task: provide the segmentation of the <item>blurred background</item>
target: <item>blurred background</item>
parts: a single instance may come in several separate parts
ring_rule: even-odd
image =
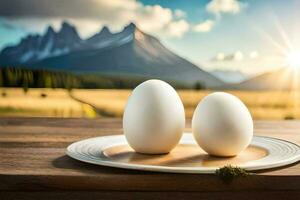
[[[124,107],[132,89],[143,81],[154,78],[166,81],[176,88],[184,104],[187,117],[191,118],[194,108],[203,97],[213,91],[227,91],[239,97],[248,107],[254,119],[283,120],[300,119],[299,84],[300,72],[300,0],[266,0],[262,1],[250,0],[138,0],[8,0],[0,0],[0,116],[21,117],[81,117],[86,118],[109,117],[122,117]]]

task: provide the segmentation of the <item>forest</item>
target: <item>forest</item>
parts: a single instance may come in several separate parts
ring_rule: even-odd
[[[135,87],[142,82],[152,77],[141,77],[125,76],[123,75],[119,77],[100,74],[91,74],[85,73],[85,74],[65,72],[63,71],[52,71],[41,69],[29,69],[14,67],[2,67],[0,70],[0,87],[21,87],[25,92],[30,88],[61,88],[70,90],[74,88],[81,89],[95,89],[93,88],[102,89],[131,89]],[[177,89],[191,89],[191,87],[186,86],[185,84],[176,82],[168,81],[171,85]],[[192,88],[196,90],[205,89],[204,85],[200,82],[197,82]]]

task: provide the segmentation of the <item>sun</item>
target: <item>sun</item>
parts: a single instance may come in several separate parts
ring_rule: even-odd
[[[286,61],[289,67],[291,67],[295,69],[300,69],[300,51],[294,51],[296,52],[291,52],[287,54],[286,59]]]

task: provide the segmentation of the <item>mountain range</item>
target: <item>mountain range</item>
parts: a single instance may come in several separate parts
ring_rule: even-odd
[[[234,84],[227,87],[239,90],[243,89],[244,90],[295,90],[295,89],[299,90],[300,88],[300,75],[299,70],[288,67],[282,67],[277,70],[269,72],[267,72],[244,81],[238,84]]]
[[[55,31],[52,27],[48,27],[45,33],[41,35],[29,35],[21,40],[19,44],[7,47],[2,50],[0,54],[0,66],[15,66],[33,69],[43,69],[76,73],[83,74],[90,74],[118,76],[124,76],[150,78],[157,78],[169,81],[176,81],[191,86],[199,84],[207,88],[213,88],[224,84],[224,82],[185,59],[177,55],[168,49],[156,38],[140,30],[136,25],[132,23],[128,25],[121,31],[117,33],[111,33],[106,26],[101,29],[101,31],[89,38],[83,39],[79,36],[75,27],[64,21],[59,31]]]

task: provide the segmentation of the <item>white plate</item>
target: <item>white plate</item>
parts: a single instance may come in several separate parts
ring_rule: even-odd
[[[66,154],[73,158],[88,163],[105,166],[138,170],[163,172],[176,173],[215,173],[215,170],[225,165],[229,164],[243,168],[249,171],[274,168],[287,165],[296,162],[300,160],[300,147],[297,145],[287,141],[268,137],[254,136],[250,146],[237,157],[225,158],[221,158],[209,156],[198,146],[193,138],[192,134],[185,133],[181,139],[179,145],[171,153],[162,155],[147,155],[135,153],[128,145],[124,135],[107,136],[92,138],[73,143],[67,149]]]

